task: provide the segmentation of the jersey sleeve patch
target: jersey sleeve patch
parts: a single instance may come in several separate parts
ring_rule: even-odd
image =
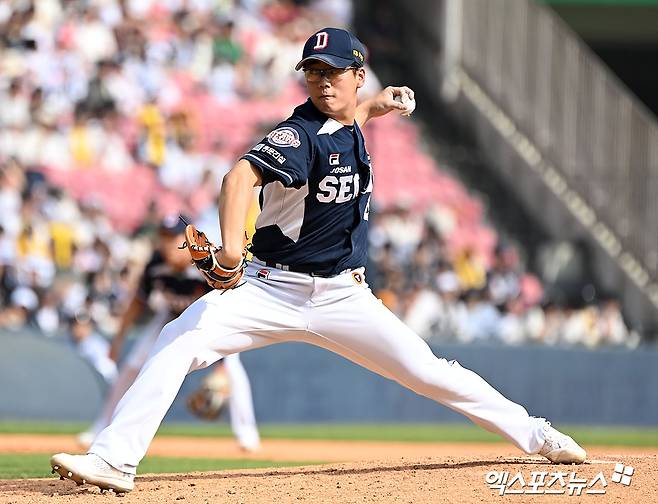
[[[298,148],[301,144],[299,134],[296,129],[292,127],[284,126],[275,129],[267,135],[267,141],[273,145],[280,147],[289,147]]]
[[[312,146],[306,131],[297,125],[283,123],[269,133],[266,137],[242,157],[251,162],[261,169],[264,175],[264,182],[279,181],[286,187],[301,187],[306,183],[312,162]]]

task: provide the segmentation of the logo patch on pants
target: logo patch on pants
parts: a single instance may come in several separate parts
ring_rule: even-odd
[[[270,271],[267,269],[261,269],[257,271],[256,276],[259,278],[264,279],[268,279],[269,277]]]
[[[361,284],[363,283],[363,276],[360,272],[354,271],[356,272],[352,272],[352,276],[355,282],[360,285]]]

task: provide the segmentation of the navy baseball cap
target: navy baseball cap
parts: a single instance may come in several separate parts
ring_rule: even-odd
[[[164,217],[160,224],[159,228],[159,232],[174,235],[176,235],[184,232],[186,228],[185,222],[177,215],[169,215]]]
[[[295,70],[299,70],[308,60],[317,60],[322,61],[336,68],[361,67],[364,65],[366,52],[362,43],[352,34],[346,30],[335,28],[324,28],[312,35],[306,42],[304,46],[302,58],[295,67]]]

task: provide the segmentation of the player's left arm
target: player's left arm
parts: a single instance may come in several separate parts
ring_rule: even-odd
[[[403,114],[409,115],[415,107],[415,102],[414,91],[410,88],[406,86],[388,86],[381,91],[374,97],[359,104],[357,107],[355,119],[360,127],[364,125],[369,120],[373,118],[382,116],[392,111],[396,110]],[[413,102],[413,109],[411,105]]]

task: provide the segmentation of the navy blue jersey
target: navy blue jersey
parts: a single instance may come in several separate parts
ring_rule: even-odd
[[[347,269],[365,266],[367,257],[367,226],[370,196],[372,191],[372,172],[362,133],[356,123],[351,128],[323,115],[310,100],[296,108],[290,118],[280,124],[243,157],[262,170],[263,186],[260,198],[261,213],[257,220],[252,251],[254,256],[270,265],[277,265],[291,270],[330,276]]]

